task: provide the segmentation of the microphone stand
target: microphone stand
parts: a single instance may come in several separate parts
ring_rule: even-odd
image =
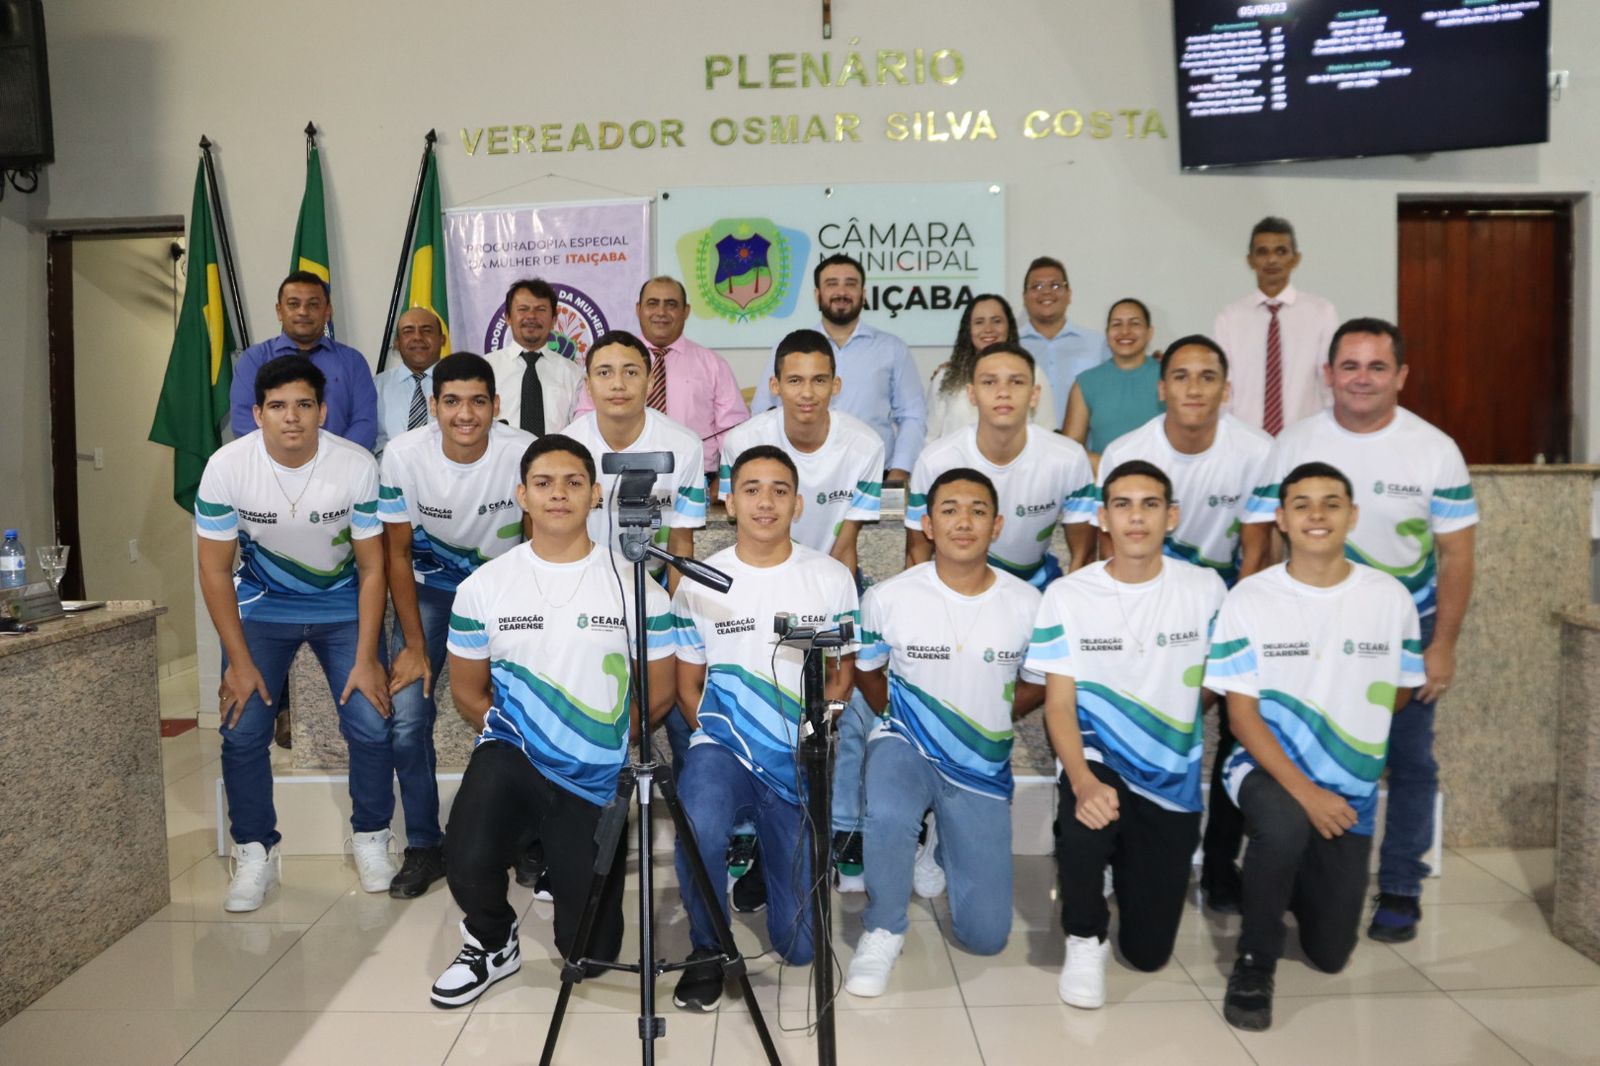
[[[608,969],[639,974],[641,1062],[648,1066],[655,1063],[655,1040],[665,1036],[667,1022],[655,1013],[655,982],[658,975],[687,967],[687,962],[668,963],[655,957],[652,807],[652,789],[658,790],[683,846],[694,886],[707,903],[717,937],[723,977],[737,980],[768,1064],[779,1066],[780,1060],[730,928],[716,904],[716,891],[699,855],[692,828],[678,798],[670,767],[656,762],[649,712],[646,558],[656,558],[675,566],[683,576],[725,593],[733,580],[713,567],[660,550],[651,543],[652,532],[660,525],[659,506],[647,491],[655,476],[627,471],[622,474],[618,525],[621,553],[633,564],[634,632],[640,738],[637,757],[619,772],[616,794],[604,809],[597,832],[597,856],[589,893],[569,957],[563,962],[561,987],[541,1055],[541,1066],[551,1065],[573,986]],[[625,875],[624,866],[615,863],[620,835],[625,831],[630,804],[638,803],[637,836],[640,877],[639,926],[640,938],[638,963],[619,963],[587,958],[601,902],[609,878]]]
[[[803,761],[806,777],[806,802],[811,831],[813,882],[811,889],[814,993],[817,1005],[817,1049],[819,1066],[835,1066],[837,1059],[833,983],[832,920],[829,871],[831,867],[831,797],[828,770],[828,736],[833,712],[825,698],[823,651],[847,647],[854,640],[853,622],[844,619],[833,629],[795,626],[791,614],[781,613],[773,620],[780,646],[798,647],[803,652],[802,675],[803,717],[800,730]]]

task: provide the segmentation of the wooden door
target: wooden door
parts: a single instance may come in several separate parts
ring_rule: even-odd
[[[1571,449],[1572,397],[1572,217],[1570,201],[1477,200],[1405,201],[1399,207],[1399,320],[1410,370],[1401,403],[1454,437],[1469,464],[1512,464],[1568,461]]]

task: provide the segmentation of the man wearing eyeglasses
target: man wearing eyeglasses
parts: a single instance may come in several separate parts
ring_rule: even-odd
[[[1023,301],[1027,321],[1019,330],[1019,339],[1048,379],[1056,404],[1054,426],[1064,424],[1067,400],[1077,375],[1112,358],[1104,333],[1070,324],[1067,320],[1071,291],[1065,266],[1056,258],[1041,256],[1031,262],[1025,275]]]

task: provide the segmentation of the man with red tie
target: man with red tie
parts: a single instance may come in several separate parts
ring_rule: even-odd
[[[655,369],[646,405],[701,435],[708,499],[715,500],[722,439],[727,431],[751,417],[731,367],[721,355],[683,336],[690,309],[683,285],[674,278],[659,275],[643,284],[635,308],[642,338],[651,350]],[[586,388],[582,390],[572,413],[574,421],[595,408]]]
[[[1228,354],[1232,392],[1230,414],[1274,436],[1289,425],[1326,407],[1330,403],[1322,375],[1331,340],[1340,320],[1331,301],[1296,289],[1289,281],[1301,258],[1293,226],[1287,219],[1268,216],[1252,228],[1247,262],[1257,279],[1257,291],[1225,306],[1216,317],[1212,335]]]

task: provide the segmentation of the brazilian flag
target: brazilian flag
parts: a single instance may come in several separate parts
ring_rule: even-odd
[[[431,151],[427,155],[410,256],[410,277],[408,289],[408,309],[421,307],[431,309],[439,320],[444,343],[441,356],[451,353],[445,267],[445,239],[443,230],[442,209],[436,161]]]
[[[308,271],[331,283],[331,260],[328,243],[322,175],[318,148],[313,144],[308,147],[306,179],[291,255],[291,271]],[[326,331],[329,336],[334,335],[331,318]]]
[[[187,287],[149,440],[174,449],[173,499],[188,512],[193,510],[195,494],[208,458],[222,444],[221,429],[228,417],[235,343],[224,305],[213,221],[202,160],[196,177],[188,239]]]

